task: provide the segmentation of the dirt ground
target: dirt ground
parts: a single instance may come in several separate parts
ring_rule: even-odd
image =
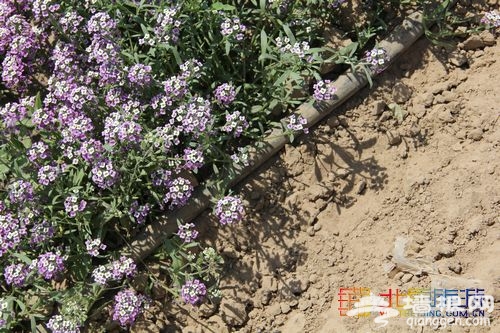
[[[220,305],[203,304],[200,308],[183,306],[174,300],[160,300],[149,311],[147,323],[137,323],[135,331],[190,332],[307,332],[330,333],[357,332],[429,332],[434,330],[429,326],[410,329],[404,317],[390,318],[387,326],[379,329],[374,316],[357,318],[339,315],[339,288],[369,288],[373,294],[410,290],[417,287],[456,289],[478,287],[500,300],[500,156],[500,133],[498,126],[500,111],[500,48],[491,37],[483,34],[480,46],[464,43],[451,53],[422,39],[376,80],[373,88],[364,90],[311,132],[286,148],[240,186],[239,191],[248,202],[245,223],[230,227],[220,227],[207,213],[198,219],[204,242],[215,246],[223,253],[226,263],[221,286],[223,297]],[[394,266],[393,251],[397,237],[409,239],[404,256],[425,260],[422,273],[401,265]],[[500,332],[499,310],[490,314],[491,324],[489,328],[451,326],[439,330],[446,332]],[[395,102],[407,113],[401,122],[387,106]]]

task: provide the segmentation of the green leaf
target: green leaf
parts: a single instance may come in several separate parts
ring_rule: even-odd
[[[283,24],[282,26],[285,33],[289,39],[292,45],[296,43],[296,40],[291,30],[287,24]]]
[[[236,9],[235,7],[227,4],[224,4],[220,2],[216,2],[212,4],[211,9],[217,11],[231,11]]]
[[[225,51],[226,55],[229,55],[231,49],[231,45],[229,41],[226,40],[225,43]]]
[[[391,111],[392,109],[393,115],[400,123],[403,121],[407,114],[407,111],[405,110],[399,105],[395,103],[392,103],[388,105],[388,106]]]
[[[263,57],[267,52],[268,43],[268,39],[267,34],[263,28],[261,31],[260,37],[261,49],[261,54],[259,58],[259,60],[264,59]]]

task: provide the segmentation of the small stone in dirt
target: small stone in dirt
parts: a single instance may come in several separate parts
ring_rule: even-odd
[[[291,292],[295,295],[297,295],[301,294],[307,290],[309,286],[309,282],[307,278],[298,276],[298,277],[288,280],[286,284],[288,288],[290,288]]]
[[[312,237],[315,236],[315,231],[313,226],[311,226],[307,228],[307,234]]]
[[[483,30],[479,35],[480,38],[484,45],[488,46],[492,46],[496,44],[496,39],[494,35],[490,32],[486,30]]]
[[[402,139],[400,134],[396,132],[390,131],[387,132],[388,141],[389,145],[393,146],[398,145],[402,142]]]
[[[321,229],[321,225],[318,223],[314,224],[313,227],[314,231],[319,231]]]
[[[234,326],[241,326],[245,324],[248,319],[248,316],[246,312],[246,308],[244,303],[240,301],[230,298],[223,298],[220,306],[220,310],[221,316],[224,322],[229,325]]]
[[[203,303],[199,308],[200,316],[203,318],[208,318],[214,314],[216,312],[217,308],[215,304],[214,303],[210,303],[206,302],[208,303]]]
[[[470,138],[475,141],[480,141],[483,137],[483,130],[480,128],[476,128],[468,133],[468,138]]]
[[[303,311],[307,309],[311,306],[311,302],[308,300],[301,299],[299,300],[298,309],[302,311]]]
[[[460,262],[458,261],[452,261],[448,266],[449,270],[457,274],[460,274],[462,271],[462,267]]]
[[[327,119],[327,125],[331,128],[329,129],[334,129],[338,127],[340,124],[339,118],[336,116],[331,116],[331,117]]]
[[[473,50],[483,48],[485,45],[482,39],[477,35],[473,35],[471,36],[463,42],[463,49],[466,50]]]
[[[377,116],[382,114],[386,107],[386,103],[385,102],[381,100],[378,100],[373,103],[372,115]]]
[[[357,189],[357,194],[362,194],[365,190],[367,186],[367,184],[365,180],[363,180],[358,184]]]
[[[387,111],[384,111],[380,117],[379,116],[378,122],[384,122],[391,118],[391,112]]]
[[[399,272],[394,275],[394,279],[398,280],[402,280],[401,279],[404,275],[406,273],[402,272]]]
[[[410,282],[413,277],[413,274],[408,273],[404,274],[401,278],[401,280],[403,283],[407,283]]]
[[[448,62],[453,65],[457,67],[461,67],[467,64],[468,62],[467,56],[458,52],[451,52],[448,58]]]
[[[420,127],[416,124],[413,124],[409,130],[409,134],[411,137],[415,137],[419,135],[421,131]]]
[[[416,104],[409,110],[411,114],[413,114],[418,118],[420,119],[424,117],[426,113],[426,109],[424,105],[420,104]],[[429,104],[432,104],[432,100],[431,103]]]
[[[444,257],[448,258],[454,256],[455,252],[455,249],[450,245],[445,245],[438,250],[438,257]]]
[[[282,310],[281,309],[281,305],[278,303],[274,303],[276,304],[271,305],[266,311],[269,315],[274,317],[280,315]]]
[[[411,88],[400,82],[399,82],[394,85],[392,93],[393,100],[397,103],[404,103],[409,100],[412,94],[412,92]]]
[[[281,311],[281,313],[286,314],[290,312],[291,310],[291,308],[289,304],[285,303],[281,303],[280,305]]]

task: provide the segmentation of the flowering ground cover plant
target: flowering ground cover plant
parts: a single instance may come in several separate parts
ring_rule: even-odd
[[[261,138],[279,119],[288,117],[287,131],[307,131],[306,119],[293,114],[293,107],[309,98],[321,101],[333,98],[336,89],[318,75],[323,49],[322,31],[325,24],[334,22],[344,1],[278,1],[216,2],[200,1],[0,0],[0,54],[1,58],[0,109],[0,270],[4,273],[0,283],[0,330],[10,331],[43,325],[54,332],[78,332],[85,324],[88,310],[109,289],[127,286],[114,297],[112,318],[124,327],[132,324],[149,300],[128,285],[139,264],[117,253],[155,216],[185,205],[191,196],[199,170],[220,170],[230,165],[247,163],[246,145]],[[179,226],[178,233],[162,248],[171,259],[169,290],[189,304],[197,305],[207,297],[220,297],[217,287],[222,259],[213,248],[204,248],[195,241],[198,235],[192,224]],[[242,200],[221,186],[220,198],[214,203],[214,212],[222,225],[237,224],[244,216]],[[381,67],[386,60],[381,51],[370,57]],[[293,96],[293,90],[305,88],[312,95]],[[308,87],[310,77],[316,80],[314,86]]]

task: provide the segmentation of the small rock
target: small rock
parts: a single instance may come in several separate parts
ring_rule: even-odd
[[[274,303],[276,304],[271,305],[266,311],[269,315],[274,317],[280,315],[282,310],[281,309],[281,305],[278,303]]]
[[[496,44],[496,39],[494,35],[490,32],[486,30],[483,30],[479,35],[479,37],[484,44],[484,45],[488,46],[492,46]]]
[[[290,289],[293,294],[297,295],[301,294],[307,290],[309,286],[309,282],[308,278],[298,276],[287,281],[286,286]]]
[[[388,141],[389,145],[393,146],[398,145],[402,142],[402,139],[400,134],[396,132],[390,131],[387,132]]]
[[[471,36],[463,42],[463,49],[466,50],[474,50],[482,48],[486,45],[485,44],[481,38],[477,35],[473,35]]]
[[[399,82],[394,85],[392,93],[393,100],[397,103],[404,103],[409,100],[412,94],[412,90],[407,86],[404,84],[400,82]]]
[[[450,245],[444,245],[443,247],[438,250],[438,255],[444,257],[448,258],[454,256],[455,252],[455,249]]]
[[[465,55],[458,52],[451,52],[448,58],[448,62],[453,65],[457,67],[461,67],[467,64],[468,60],[466,56]]]
[[[347,169],[343,168],[339,168],[335,173],[339,178],[344,179],[348,177],[350,173],[351,172]]]
[[[448,266],[449,270],[457,274],[460,274],[462,271],[462,267],[460,262],[458,261],[452,261]]]
[[[215,304],[214,303],[206,302],[199,307],[200,316],[203,318],[208,318],[210,317],[216,312],[217,308]]]
[[[315,236],[315,231],[313,226],[311,226],[307,228],[307,234],[312,237]]]
[[[311,306],[311,302],[308,300],[300,299],[298,306],[298,309],[302,311],[304,311],[310,307]]]
[[[414,105],[410,110],[410,113],[415,115],[416,117],[420,119],[424,117],[426,113],[426,109],[424,105],[420,104],[416,104],[418,105]],[[432,104],[432,100],[431,103],[429,104]]]
[[[480,128],[476,128],[468,133],[468,138],[470,138],[475,141],[480,141],[483,137],[483,130]]]
[[[289,303],[290,307],[294,307],[298,305],[298,300],[296,299],[292,299]]]
[[[223,298],[220,307],[220,313],[223,320],[226,324],[233,326],[241,326],[245,324],[248,319],[248,315],[246,311],[246,307],[244,303],[240,301],[230,298]]]
[[[378,100],[373,103],[372,115],[377,116],[382,114],[386,107],[386,103],[385,102],[381,100]]]
[[[462,150],[463,149],[462,145],[458,142],[457,142],[451,146],[451,148],[452,150],[457,152]]]
[[[314,224],[313,228],[315,232],[319,231],[321,229],[321,225],[319,223],[315,223],[317,224]]]
[[[281,313],[286,314],[290,312],[291,310],[291,308],[289,304],[285,303],[281,303],[280,305],[281,311]]]
[[[387,111],[384,111],[381,116],[380,116],[378,120],[379,122],[383,122],[391,118],[391,112]]]
[[[406,273],[402,272],[399,272],[394,275],[394,279],[398,280],[402,280],[401,279],[404,275]]]
[[[467,134],[466,131],[461,129],[462,130],[457,131],[455,134],[455,135],[457,138],[462,140],[466,138]]]
[[[403,283],[407,283],[410,282],[413,277],[413,274],[408,273],[404,274],[401,278],[401,280]]]
[[[330,128],[331,129],[337,128],[340,124],[339,118],[337,116],[333,116],[327,119],[327,124]]]
[[[362,194],[365,190],[367,186],[367,184],[365,180],[362,180],[362,181],[358,183],[357,190],[357,194]]]

